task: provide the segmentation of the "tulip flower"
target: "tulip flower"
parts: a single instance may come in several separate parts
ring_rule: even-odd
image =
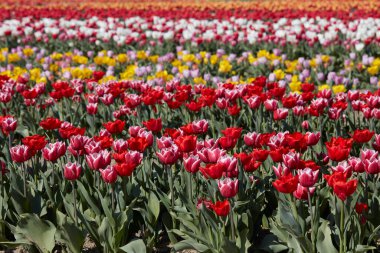
[[[238,190],[238,181],[237,179],[233,180],[229,178],[225,178],[224,180],[218,180],[218,187],[221,194],[224,198],[232,198],[237,194]]]
[[[75,162],[76,163],[72,163],[70,162],[66,164],[64,168],[64,177],[68,180],[76,180],[80,177],[82,170],[82,169],[81,165]]]

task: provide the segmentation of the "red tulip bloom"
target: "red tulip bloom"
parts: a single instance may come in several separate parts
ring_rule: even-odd
[[[345,139],[341,137],[336,138],[334,136],[330,141],[325,143],[328,155],[331,160],[336,161],[342,161],[347,159],[349,155],[352,146],[353,140],[354,139]]]
[[[124,128],[126,123],[124,121],[117,119],[116,121],[112,122],[111,121],[103,124],[103,125],[107,130],[109,133],[114,134],[118,134],[122,132]]]
[[[188,135],[184,136],[181,136],[174,140],[175,143],[179,148],[182,152],[186,153],[194,151],[194,150],[196,147],[197,140],[197,136],[193,135]]]
[[[219,179],[221,178],[225,170],[225,168],[222,164],[218,164],[218,163],[216,164],[207,164],[206,167],[200,167],[200,170],[201,172],[206,178]]]
[[[223,135],[227,137],[231,137],[236,139],[240,138],[241,134],[241,133],[243,129],[239,127],[229,127],[231,128],[227,128],[221,131]]]
[[[145,150],[149,145],[149,144],[146,139],[147,138],[139,137],[131,137],[133,138],[128,139],[128,145],[131,151],[132,150],[139,151],[141,153],[145,151]]]
[[[228,200],[223,200],[225,201],[218,201],[214,204],[211,205],[212,210],[219,216],[224,217],[228,215],[230,211],[230,204]]]
[[[62,138],[67,139],[71,137],[71,136],[78,135],[84,135],[86,129],[84,128],[79,128],[72,126],[67,126],[59,128],[59,134],[60,134]]]
[[[51,117],[50,117],[43,120],[41,120],[40,124],[39,124],[42,128],[46,130],[50,130],[59,129],[62,123],[59,119]]]
[[[159,119],[150,119],[147,121],[143,122],[143,124],[149,131],[156,132],[160,132],[162,128],[162,122],[161,118],[157,118]]]
[[[280,178],[273,182],[273,186],[280,192],[285,193],[292,193],[297,189],[298,181],[298,175],[294,176],[290,174],[286,175],[284,175],[280,177]]]
[[[267,158],[269,154],[269,151],[264,149],[254,149],[252,152],[252,154],[253,158],[257,161],[264,162]]]
[[[238,139],[228,136],[223,136],[225,137],[220,137],[218,141],[219,144],[221,148],[226,149],[224,150],[229,150],[235,147],[236,144]]]
[[[358,203],[355,205],[355,209],[358,214],[362,214],[367,211],[368,211],[368,205],[365,203]]]
[[[354,142],[359,143],[366,143],[370,141],[375,133],[366,129],[362,130],[359,129],[355,130],[353,135],[352,137],[354,141]]]
[[[38,135],[29,136],[22,139],[22,143],[27,146],[32,150],[36,152],[44,148],[47,143],[46,139],[45,141],[45,136],[40,135],[36,134]]]
[[[355,179],[349,181],[341,180],[335,181],[333,186],[333,190],[337,197],[344,201],[348,196],[352,195],[355,191],[356,190],[358,181]]]
[[[289,133],[285,135],[285,142],[289,148],[295,149],[296,151],[301,152],[305,151],[307,148],[307,137],[301,133],[299,132],[295,132],[293,133]]]
[[[131,176],[134,170],[137,166],[136,164],[132,163],[122,163],[120,164],[116,164],[115,163],[114,168],[118,174],[118,175],[123,177],[127,176]]]

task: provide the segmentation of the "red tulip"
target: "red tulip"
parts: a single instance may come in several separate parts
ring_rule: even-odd
[[[103,125],[107,130],[109,133],[114,134],[120,134],[123,130],[125,126],[126,122],[118,119],[116,121],[112,122],[111,121],[103,124]]]
[[[143,122],[143,124],[149,131],[156,132],[160,132],[162,128],[162,122],[161,118],[157,118],[159,119],[150,119],[147,121]]]
[[[351,148],[353,140],[351,139],[345,139],[341,137],[336,138],[334,136],[330,141],[325,143],[328,155],[331,160],[336,161],[342,161],[347,159],[349,155]]]
[[[359,143],[365,143],[369,142],[372,138],[374,134],[374,132],[367,129],[361,130],[358,129],[354,131],[353,138],[354,142]]]
[[[218,139],[218,144],[219,142],[220,147],[226,150],[230,150],[230,149],[234,148],[237,143],[237,141],[238,139],[228,136],[229,137],[223,136]]]
[[[144,152],[145,150],[149,145],[149,144],[146,139],[147,138],[139,137],[130,137],[132,138],[128,139],[128,145],[131,151],[132,150],[138,151],[140,152]]]
[[[181,136],[175,139],[175,143],[182,152],[186,153],[194,151],[194,150],[196,147],[197,140],[197,136],[193,135],[184,135],[186,136]]]
[[[82,168],[79,163],[75,163],[77,162],[73,163],[70,162],[66,164],[64,168],[64,177],[69,180],[75,180],[79,178],[82,170]]]
[[[232,198],[237,194],[238,190],[238,179],[233,180],[229,178],[225,178],[224,180],[218,180],[218,187],[221,194],[224,198]]]
[[[132,163],[122,163],[120,164],[116,164],[115,163],[114,168],[118,174],[118,175],[123,177],[127,176],[131,176],[134,170],[137,166],[136,164]]]
[[[223,200],[225,201],[218,201],[214,204],[211,205],[212,210],[219,216],[224,217],[228,215],[230,211],[230,204],[228,200]]]
[[[298,183],[298,175],[294,176],[290,174],[288,175],[284,175],[280,177],[280,178],[273,182],[273,186],[280,192],[285,193],[292,193],[297,189]]]
[[[252,151],[252,155],[254,159],[254,160],[262,162],[264,162],[267,158],[269,154],[269,150],[261,149],[255,149]]]
[[[227,128],[221,131],[224,136],[229,137],[236,139],[240,138],[241,134],[241,133],[243,129],[239,127],[230,127],[228,128]]]
[[[27,146],[33,151],[35,152],[40,150],[44,148],[47,143],[46,139],[45,141],[45,136],[40,135],[36,134],[38,135],[29,136],[22,139],[22,143]]]
[[[224,165],[216,163],[218,164],[207,164],[206,167],[200,167],[200,170],[203,175],[207,178],[218,179],[220,179],[225,171]]]
[[[59,119],[51,117],[50,117],[41,121],[39,125],[44,129],[47,130],[51,130],[60,128],[60,127],[62,123]]]

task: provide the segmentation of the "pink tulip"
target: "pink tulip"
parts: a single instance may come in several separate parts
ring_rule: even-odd
[[[280,177],[284,176],[289,175],[291,174],[291,170],[288,167],[284,166],[280,163],[276,168],[276,166],[272,166],[273,169],[275,173],[276,177],[280,178]]]
[[[311,196],[313,195],[315,191],[315,187],[309,187],[311,188],[304,187],[300,184],[299,183],[295,192],[293,192],[293,195],[298,199],[307,200],[308,198],[308,193],[309,191]]]
[[[66,164],[64,168],[64,177],[69,180],[75,180],[79,178],[82,170],[82,168],[79,163],[75,163],[77,162],[73,163],[70,162]]]
[[[304,168],[306,169],[300,170],[298,171],[299,179],[299,184],[300,184],[304,187],[310,187],[314,185],[318,180],[318,177],[319,171],[313,171],[313,170],[309,168]]]
[[[268,99],[264,101],[264,105],[266,110],[269,111],[273,111],[277,109],[278,107],[278,101],[274,99]]]
[[[90,141],[84,146],[86,154],[98,153],[99,152],[102,150],[100,142],[98,142],[91,140],[93,141]]]
[[[111,163],[111,157],[110,153],[106,150],[103,150],[98,153],[93,153],[89,155],[86,155],[86,160],[88,165],[90,169],[95,170],[103,169]]]
[[[238,160],[234,157],[232,157],[228,155],[223,155],[218,159],[217,163],[222,165],[223,166],[227,176],[230,177],[234,177],[238,176]]]
[[[275,120],[282,120],[286,119],[286,118],[288,115],[288,109],[284,108],[279,108],[275,110],[274,109],[273,118]]]
[[[363,161],[365,170],[368,174],[378,174],[380,171],[380,162],[377,158],[373,158],[369,160],[368,159]]]
[[[97,113],[98,105],[97,103],[88,103],[90,104],[86,105],[86,109],[87,113],[91,115],[95,115]]]
[[[233,198],[238,192],[238,179],[233,180],[229,178],[225,178],[224,180],[218,180],[218,187],[221,194],[224,198]]]
[[[203,150],[198,151],[198,155],[201,160],[205,163],[216,163],[220,157],[226,154],[226,151],[218,148],[212,148],[214,149],[207,148],[201,149]]]
[[[139,132],[142,128],[143,127],[137,126],[130,126],[128,130],[130,136],[133,137],[137,137],[137,136]]]
[[[378,152],[374,150],[366,149],[362,149],[360,153],[360,156],[363,162],[365,160],[370,160],[378,157]]]
[[[4,119],[3,120],[1,123],[2,130],[6,133],[14,132],[16,130],[17,126],[17,120],[15,118],[11,117],[8,117]]]
[[[310,146],[316,145],[319,141],[321,136],[321,133],[319,132],[311,133],[313,132],[308,132],[305,134],[307,141],[307,145]]]
[[[293,152],[290,152],[284,155],[283,156],[283,161],[286,167],[287,167],[292,170],[296,169],[300,169],[299,168],[301,164],[301,154]]]
[[[192,122],[192,127],[194,134],[203,134],[207,132],[209,125],[207,120],[203,119],[201,120],[200,120]]]
[[[261,145],[259,143],[261,134],[255,132],[251,132],[244,135],[244,141],[247,146],[258,147]]]
[[[28,160],[32,157],[33,154],[31,149],[28,146],[24,145],[18,145],[11,148],[10,147],[10,152],[12,160],[15,162],[22,163]]]
[[[191,155],[183,159],[183,162],[185,170],[190,173],[194,173],[198,172],[198,171],[200,167],[201,161],[197,155]]]
[[[66,146],[64,142],[57,142],[55,143],[49,143],[46,147],[42,149],[42,154],[45,160],[54,162],[55,161],[66,153]]]
[[[159,152],[156,152],[158,158],[161,163],[167,165],[171,165],[173,164],[178,160],[179,156],[179,151],[177,146],[173,144],[172,147],[166,148],[161,149]]]
[[[118,174],[117,173],[114,169],[113,166],[109,165],[104,169],[100,169],[100,172],[103,179],[106,183],[110,183],[110,184],[114,183],[117,179]]]
[[[341,161],[343,162],[339,162],[337,166],[333,167],[332,168],[333,172],[340,172],[347,173],[347,174],[349,178],[352,174],[353,168],[346,162],[348,161]]]
[[[174,143],[171,137],[162,136],[161,138],[157,138],[156,140],[158,149],[168,148],[172,146]]]
[[[112,145],[113,150],[117,153],[121,153],[128,150],[128,142],[122,139],[118,139],[114,141]]]
[[[353,171],[360,173],[365,171],[365,169],[364,164],[360,158],[355,157],[351,157],[348,159],[348,163],[353,169]]]

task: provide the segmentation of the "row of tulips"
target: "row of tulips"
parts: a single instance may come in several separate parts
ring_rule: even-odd
[[[341,0],[310,2],[311,1],[288,1],[282,0],[274,2],[268,1],[261,2],[255,1],[236,1],[232,2],[220,1],[193,2],[179,1],[120,1],[116,2],[94,1],[69,1],[64,3],[56,1],[36,1],[32,2],[21,0],[6,0],[0,3],[0,20],[12,18],[16,17],[20,18],[28,16],[32,16],[38,18],[60,18],[64,17],[82,19],[91,18],[95,16],[105,19],[109,17],[125,18],[137,16],[148,17],[154,16],[167,17],[174,19],[190,18],[201,19],[224,19],[235,16],[244,17],[256,20],[275,20],[285,17],[289,18],[308,17],[341,18],[339,19],[349,20],[366,17],[379,17],[379,2],[375,0],[353,1],[347,1]]]
[[[360,18],[348,21],[343,19],[299,16],[295,18],[286,18],[264,21],[262,19],[254,20],[241,16],[228,16],[222,19],[175,19],[168,17],[160,17],[156,16],[145,18],[136,15],[124,19],[110,18],[100,19],[95,16],[87,19],[44,18],[38,19],[31,17],[24,17],[17,19],[7,19],[0,22],[0,37],[16,39],[24,43],[39,42],[47,42],[83,40],[98,44],[106,42],[112,42],[119,46],[124,45],[131,45],[142,46],[146,44],[155,45],[162,45],[173,41],[180,44],[191,43],[195,45],[206,44],[217,41],[225,45],[235,46],[239,43],[245,43],[250,45],[258,43],[274,43],[278,45],[297,44],[304,42],[311,46],[318,44],[324,47],[335,44],[362,49],[365,44],[378,44],[380,40],[379,28],[380,24],[379,18]]]
[[[1,203],[0,244],[7,248],[21,245],[42,252],[50,252],[59,248],[72,252],[81,252],[86,235],[104,252],[154,252],[160,250],[158,245],[172,245],[174,251],[194,249],[200,252],[244,252],[249,251],[280,252],[284,251],[307,252],[364,252],[376,249],[380,226],[379,214],[378,181],[380,169],[380,135],[376,134],[380,112],[380,102],[377,90],[350,90],[346,93],[327,89],[318,90],[313,83],[301,83],[298,93],[291,92],[291,87],[281,85],[269,77],[258,76],[246,84],[219,83],[215,86],[189,85],[175,79],[161,84],[151,82],[122,80],[101,82],[101,73],[95,71],[90,78],[50,81],[29,87],[30,81],[1,76],[0,83],[3,99],[0,104],[2,111],[0,140],[2,144],[0,197]]]

